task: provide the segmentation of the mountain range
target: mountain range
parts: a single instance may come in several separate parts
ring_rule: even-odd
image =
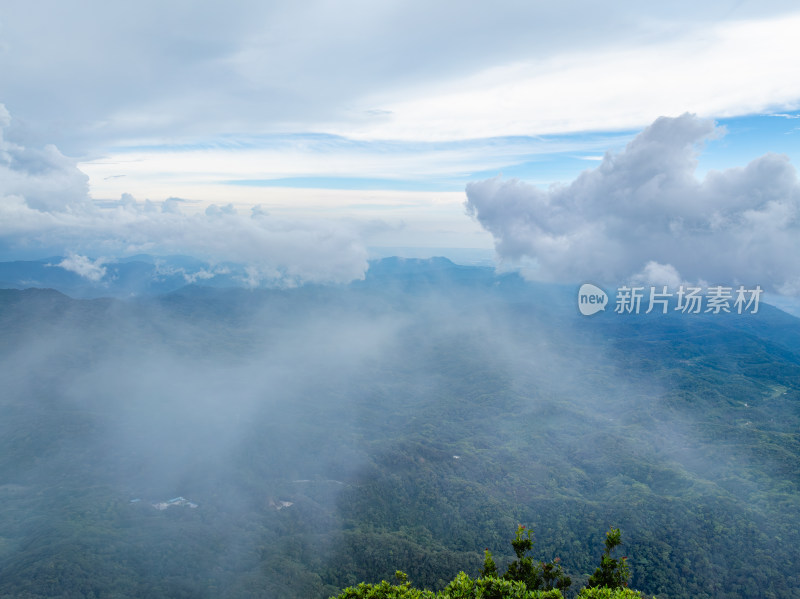
[[[209,266],[189,259],[139,259],[91,266],[107,269],[93,281],[57,265],[66,258],[0,265],[0,425],[0,597],[326,597],[362,580],[377,581],[403,569],[420,586],[440,588],[460,570],[476,575],[488,547],[501,565],[511,559],[509,542],[519,523],[534,528],[534,554],[561,562],[578,589],[598,563],[602,536],[610,526],[620,526],[636,589],[662,597],[795,597],[800,584],[795,564],[800,563],[800,320],[764,303],[755,314],[620,314],[611,309],[586,317],[578,312],[577,287],[528,282],[518,275],[448,261],[390,258],[372,262],[364,280],[337,286],[307,285],[289,289],[243,289],[235,268],[204,278]],[[196,506],[152,507],[174,496]]]

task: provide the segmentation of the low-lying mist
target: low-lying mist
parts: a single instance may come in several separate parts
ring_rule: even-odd
[[[419,585],[440,586],[461,569],[476,574],[487,545],[503,559],[518,522],[535,527],[537,557],[561,556],[576,581],[592,570],[608,525],[622,526],[637,588],[677,596],[691,592],[743,598],[750,584],[770,584],[774,596],[787,596],[795,575],[782,565],[796,558],[798,483],[796,434],[798,363],[797,346],[768,344],[771,329],[797,323],[773,310],[755,326],[742,320],[586,319],[576,314],[570,289],[528,283],[481,269],[451,268],[433,275],[421,265],[413,278],[392,272],[347,286],[308,286],[282,291],[188,288],[164,297],[134,300],[74,300],[50,290],[0,291],[0,411],[0,595],[73,596],[89,593],[123,596],[325,597],[347,584],[384,577],[404,568]],[[765,554],[782,579],[759,583],[756,567],[737,557],[738,551]]]

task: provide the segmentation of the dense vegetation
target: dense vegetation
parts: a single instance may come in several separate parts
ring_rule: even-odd
[[[210,290],[194,287],[152,300],[75,300],[44,289],[0,292],[0,597],[328,597],[362,581],[378,583],[402,569],[418,587],[442,592],[462,571],[475,582],[488,548],[502,571],[514,560],[504,536],[524,521],[536,532],[538,554],[546,563],[558,562],[573,583],[565,597],[586,585],[602,557],[596,545],[611,523],[625,529],[632,587],[661,598],[790,598],[800,589],[800,402],[800,330],[796,319],[763,305],[757,315],[577,315],[572,289],[526,284],[517,277],[439,263],[386,262],[376,265],[367,280],[347,287],[308,287],[279,291]],[[151,505],[180,496],[200,506],[156,509]]]
[[[479,577],[474,579],[462,571],[440,593],[416,589],[411,586],[405,573],[399,571],[394,575],[400,583],[394,585],[384,580],[377,584],[362,583],[355,587],[349,587],[332,599],[563,599],[562,592],[571,585],[571,579],[563,574],[557,558],[551,562],[537,561],[528,554],[533,548],[530,531],[520,524],[512,544],[516,557],[509,565],[505,574],[500,575],[490,552],[486,549],[484,564]],[[621,531],[613,528],[606,535],[606,548],[600,565],[585,587],[578,595],[579,599],[620,599],[641,597],[640,592],[627,589],[629,572],[625,562],[610,557],[613,550],[621,544]]]

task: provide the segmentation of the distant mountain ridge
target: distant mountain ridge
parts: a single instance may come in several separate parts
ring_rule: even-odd
[[[173,292],[188,285],[217,288],[251,287],[246,265],[233,263],[210,263],[186,256],[171,256],[161,257],[142,254],[112,261],[93,260],[81,257],[80,262],[60,255],[36,260],[0,262],[0,289],[53,288],[73,298],[117,297],[124,298],[153,296]],[[421,258],[389,257],[370,261],[366,277],[370,282],[408,279],[433,281],[442,279],[461,280],[480,278],[484,280],[494,277],[494,269],[486,266],[468,266],[457,264],[445,257]]]
[[[157,295],[170,292],[201,279],[206,286],[242,286],[240,278],[244,276],[244,268],[226,264],[212,265],[186,256],[172,256],[161,258],[145,255],[138,255],[130,258],[106,262],[83,259],[87,271],[81,272],[80,267],[64,257],[50,257],[39,260],[0,262],[0,288],[21,289],[34,287],[55,289],[75,298],[115,297],[120,298]]]

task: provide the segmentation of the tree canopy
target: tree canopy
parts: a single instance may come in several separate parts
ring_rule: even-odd
[[[536,561],[528,555],[534,545],[530,528],[519,525],[512,543],[516,557],[508,566],[506,573],[500,576],[491,552],[485,551],[484,564],[479,577],[473,578],[461,571],[444,589],[438,592],[414,588],[404,572],[398,571],[394,574],[397,582],[393,584],[385,580],[377,584],[361,583],[354,587],[348,587],[333,599],[564,599],[563,593],[571,584],[571,578],[565,574],[557,558],[549,562]],[[618,560],[610,557],[611,552],[621,544],[621,530],[613,527],[606,533],[605,550],[601,558],[601,564],[578,595],[578,599],[628,599],[641,597],[641,593],[626,588],[630,573],[624,558]]]

